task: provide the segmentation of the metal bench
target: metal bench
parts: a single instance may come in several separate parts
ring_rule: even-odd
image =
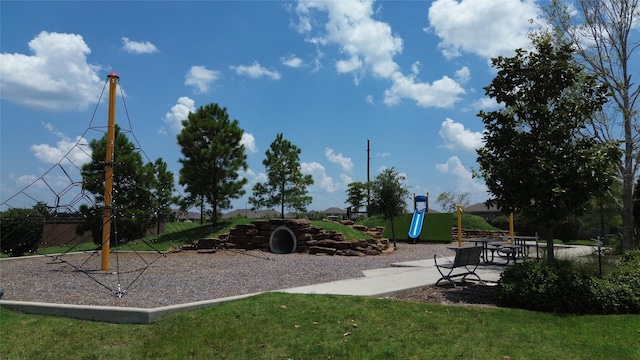
[[[436,286],[443,280],[449,281],[455,289],[456,285],[452,278],[461,276],[463,282],[467,276],[472,275],[476,277],[479,281],[483,281],[475,272],[480,262],[480,256],[484,247],[478,246],[474,246],[472,247],[466,247],[452,248],[456,253],[453,261],[438,254],[434,255],[434,259],[435,265],[442,277],[436,282]],[[455,271],[453,270],[463,268],[463,272]],[[440,259],[440,263],[438,263],[438,259]],[[444,272],[443,269],[447,269]]]

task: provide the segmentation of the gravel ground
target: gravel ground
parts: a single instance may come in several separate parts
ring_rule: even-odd
[[[298,254],[275,254],[257,251],[242,251],[220,250],[214,253],[198,253],[194,251],[179,251],[162,256],[158,254],[125,253],[111,254],[109,272],[100,271],[101,254],[66,254],[59,259],[52,257],[34,257],[14,259],[4,259],[0,261],[0,285],[4,290],[3,300],[26,301],[83,305],[95,305],[150,308],[288,288],[326,282],[362,277],[362,270],[388,267],[393,263],[434,258],[434,254],[449,254],[448,244],[413,244],[399,243],[396,251],[378,256],[353,257]]]

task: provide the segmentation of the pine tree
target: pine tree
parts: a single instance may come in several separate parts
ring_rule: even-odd
[[[212,207],[212,223],[217,224],[218,210],[230,208],[232,199],[240,198],[245,192],[242,187],[247,183],[247,179],[239,177],[238,171],[247,169],[245,148],[241,141],[244,131],[240,128],[238,119],[230,120],[226,107],[222,108],[217,104],[213,103],[199,108],[196,113],[190,113],[187,120],[183,120],[183,130],[176,136],[184,157],[178,160],[183,165],[179,172],[179,183],[185,186],[185,190],[190,194],[190,198],[206,200]]]
[[[281,218],[284,218],[284,213],[285,207],[290,208],[298,212],[306,212],[306,206],[311,203],[312,197],[307,195],[307,186],[313,185],[313,179],[311,175],[302,175],[299,157],[301,150],[289,141],[283,138],[283,134],[279,133],[266,152],[266,157],[263,161],[263,165],[265,166],[268,179],[265,183],[257,183],[253,188],[253,196],[249,198],[249,203],[258,208],[265,207],[280,206]]]

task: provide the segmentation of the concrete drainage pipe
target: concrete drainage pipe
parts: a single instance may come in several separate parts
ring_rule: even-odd
[[[280,226],[275,228],[271,234],[269,240],[269,244],[271,252],[277,254],[283,254],[292,253],[296,251],[297,239],[295,235],[291,229],[285,226]]]

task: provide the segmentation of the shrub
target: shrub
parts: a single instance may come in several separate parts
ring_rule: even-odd
[[[543,262],[526,262],[509,267],[504,271],[498,284],[497,299],[501,305],[539,311],[566,313],[592,313],[597,312],[592,303],[593,293],[591,289],[594,285],[594,280],[582,273],[573,269],[569,262],[559,260],[550,265]]]
[[[628,313],[640,314],[640,252],[639,250],[625,252],[616,265],[616,268],[606,275],[600,282],[600,288],[597,294],[601,303],[603,308],[608,313],[615,313],[619,314]]]
[[[603,279],[598,279],[574,268],[569,261],[556,261],[552,264],[547,264],[543,262],[527,262],[515,265],[506,269],[503,273],[497,287],[497,300],[501,305],[539,311],[580,314],[609,314],[640,313],[640,250],[627,253],[619,262],[616,268]]]
[[[16,209],[10,209],[0,214],[0,231],[1,235],[0,242],[0,250],[4,253],[14,256],[22,256],[25,252],[29,252],[35,249],[42,239],[46,216],[36,209]]]

